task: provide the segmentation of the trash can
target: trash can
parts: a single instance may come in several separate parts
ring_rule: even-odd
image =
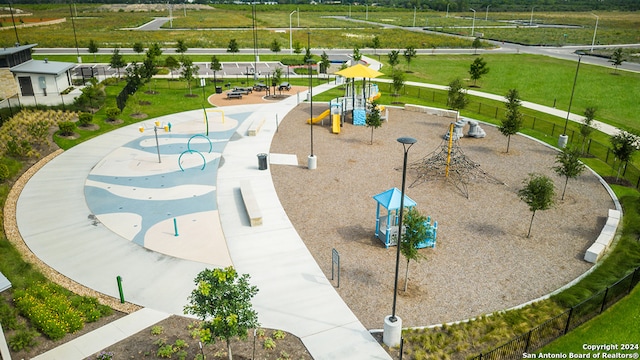
[[[259,153],[258,155],[257,153],[258,161],[258,166],[259,170],[266,170],[267,168],[267,154],[263,153]]]
[[[221,94],[222,92],[222,87],[220,86],[216,86],[215,89],[215,93],[217,94]]]

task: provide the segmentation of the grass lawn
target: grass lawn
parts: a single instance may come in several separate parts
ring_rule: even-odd
[[[640,286],[637,286],[630,294],[597,317],[575,329],[569,333],[541,349],[539,352],[562,353],[567,353],[571,352],[578,353],[588,351],[583,350],[583,344],[637,344],[640,338],[640,308],[638,305],[640,302]],[[631,352],[638,352],[637,347],[636,350]]]
[[[522,100],[545,105],[567,110],[576,71],[576,62],[567,61],[543,56],[529,55],[508,55],[488,54],[481,56],[491,70],[478,81],[476,90],[501,95],[505,95],[510,88],[518,89]],[[572,105],[572,112],[581,114],[586,107],[593,106],[597,108],[596,119],[606,122],[623,129],[640,130],[637,118],[638,105],[637,100],[640,96],[640,73],[619,72],[615,75],[613,69],[603,67],[581,64]],[[406,80],[445,85],[457,77],[466,80],[468,85],[472,85],[468,72],[475,56],[465,55],[437,55],[433,56],[420,56],[413,60],[409,67],[404,61],[399,65],[401,69],[412,71],[406,74]],[[390,75],[391,67],[386,64],[381,71]],[[381,58],[382,62],[386,63],[386,56]]]

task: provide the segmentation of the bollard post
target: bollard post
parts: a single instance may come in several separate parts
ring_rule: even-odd
[[[119,292],[120,300],[121,303],[125,303],[125,302],[122,285],[122,280],[121,276],[118,275],[116,278]]]
[[[174,229],[175,235],[173,236],[179,236],[177,224],[177,219],[175,218],[173,219],[174,225]]]

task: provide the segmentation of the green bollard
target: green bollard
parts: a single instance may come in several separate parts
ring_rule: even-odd
[[[125,303],[125,302],[122,285],[122,280],[121,276],[118,275],[116,278],[119,292],[120,300],[121,303]]]
[[[175,236],[179,236],[177,225],[177,221],[175,217],[173,220],[174,224],[174,226]]]

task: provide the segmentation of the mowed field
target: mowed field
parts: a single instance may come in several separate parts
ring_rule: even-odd
[[[255,20],[259,48],[269,48],[275,39],[285,49],[289,42],[289,27],[293,28],[291,39],[305,47],[311,31],[312,48],[373,48],[373,37],[378,36],[379,48],[450,48],[471,47],[471,40],[407,30],[407,27],[414,27],[469,36],[471,32],[489,39],[535,44],[558,45],[591,45],[595,28],[595,18],[592,13],[557,13],[538,10],[533,13],[485,13],[473,20],[473,13],[451,13],[447,16],[441,12],[379,8],[374,6],[282,5],[277,6],[257,5]],[[173,44],[179,39],[184,39],[188,47],[226,48],[230,39],[236,39],[241,48],[253,48],[253,12],[251,6],[233,5],[176,5],[172,10],[173,21],[157,31],[139,31],[133,30],[157,17],[167,17],[171,14],[165,5],[110,5],[76,4],[72,7],[52,4],[22,5],[15,7],[19,12],[14,15],[20,43],[38,43],[40,47],[75,47],[74,28],[79,47],[86,47],[91,39],[100,41],[103,47],[131,47],[135,42]],[[596,44],[640,43],[640,14],[632,12],[604,12],[599,14]],[[8,11],[2,10],[0,14],[5,16],[0,29],[9,36],[0,36],[0,46],[12,46],[16,41]],[[35,27],[19,27],[48,19],[66,19],[64,23]],[[569,27],[546,27],[546,25],[572,25]],[[382,28],[390,24],[395,28]],[[348,19],[370,22],[352,21]]]

